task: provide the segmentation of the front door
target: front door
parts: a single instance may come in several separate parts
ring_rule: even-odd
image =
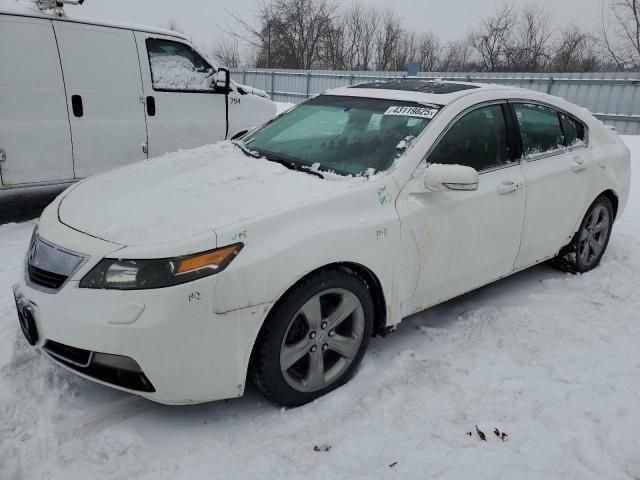
[[[474,167],[479,173],[479,188],[475,191],[426,192],[419,186],[420,176],[408,183],[400,194],[397,204],[401,220],[403,238],[415,244],[419,254],[419,274],[414,294],[409,301],[407,314],[416,312],[491,282],[512,272],[520,244],[525,208],[524,177],[519,162],[515,160],[515,152],[510,147],[507,133],[506,104],[493,104],[477,107],[466,113],[455,121],[426,159],[427,164],[456,164]]]
[[[212,143],[225,139],[227,123],[226,115],[225,94],[216,92],[212,83],[215,69],[189,45],[170,37],[163,37],[137,32],[136,37],[142,74],[147,114],[147,124],[149,136],[149,155],[153,156]]]

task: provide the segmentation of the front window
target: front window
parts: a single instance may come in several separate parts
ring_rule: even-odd
[[[215,69],[210,65],[196,52],[192,48],[185,44],[173,41],[161,39],[147,39],[147,46],[151,70],[153,86],[154,90],[188,92],[213,92],[214,88],[213,82]]]
[[[424,129],[439,110],[439,106],[379,99],[322,95],[309,101],[281,116],[244,139],[243,144],[250,150],[271,159],[292,164],[297,167],[307,167],[321,171],[331,171],[343,175],[365,175],[387,170]]]
[[[455,123],[447,132],[429,156],[428,162],[434,164],[455,164],[469,166],[479,171],[506,166],[511,163],[508,144],[507,130],[502,105],[490,105],[478,108],[466,114]]]

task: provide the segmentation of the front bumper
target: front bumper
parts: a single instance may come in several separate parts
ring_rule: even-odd
[[[14,289],[19,302],[32,315],[37,333],[36,346],[57,363],[86,378],[166,404],[180,404],[195,403],[241,396],[244,391],[247,369],[252,347],[269,305],[249,307],[221,314],[214,313],[215,275],[189,283],[161,289],[130,291],[79,289],[79,279],[100,259],[90,256],[88,261],[57,293],[47,292],[22,279]],[[94,369],[71,364],[62,357],[52,355],[47,342],[86,351],[92,354],[105,354],[133,360],[153,388],[145,390],[136,383],[129,384],[113,380],[109,375],[97,375]],[[42,232],[47,240],[59,244],[59,238],[46,237],[47,232]],[[74,241],[77,251],[82,242]],[[65,232],[77,237],[79,232]],[[138,385],[135,389],[122,385]]]

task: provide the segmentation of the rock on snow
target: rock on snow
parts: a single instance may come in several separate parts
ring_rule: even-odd
[[[58,368],[27,345],[18,328],[10,287],[19,273],[33,223],[0,225],[0,479],[128,478],[155,479],[196,478],[305,478],[446,478],[538,479],[543,478],[640,479],[640,180],[635,177],[630,205],[617,225],[608,252],[599,269],[579,277],[539,266],[408,319],[392,337],[374,340],[357,376],[348,385],[309,405],[293,410],[278,410],[251,389],[242,399],[189,407],[162,406],[97,385]],[[627,137],[636,170],[640,162],[640,137]],[[508,434],[504,442],[493,433],[494,427]],[[475,426],[485,433],[487,441],[480,441]]]

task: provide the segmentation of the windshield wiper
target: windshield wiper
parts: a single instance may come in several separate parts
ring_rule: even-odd
[[[242,142],[238,140],[235,140],[231,142],[240,149],[244,153],[248,156],[255,158],[260,158],[261,155],[256,152],[254,152],[247,148]]]
[[[273,162],[278,163],[292,170],[304,172],[317,177],[324,179],[323,175],[307,166],[298,163],[293,161],[282,158],[269,155],[269,156],[265,155],[266,159]]]
[[[255,152],[259,154],[268,160],[273,162],[278,163],[292,170],[304,172],[317,177],[324,179],[324,176],[320,173],[312,169],[307,165],[292,159],[280,154],[276,154],[272,152],[268,151],[259,150]]]
[[[270,152],[264,153],[256,151],[253,151],[246,147],[243,142],[237,140],[231,142],[235,145],[244,153],[249,156],[255,158],[261,158],[263,157],[270,161],[280,164],[290,169],[307,173],[324,179],[324,176],[320,173],[311,169],[307,166],[301,164],[293,160],[288,159],[281,156],[277,156]]]

